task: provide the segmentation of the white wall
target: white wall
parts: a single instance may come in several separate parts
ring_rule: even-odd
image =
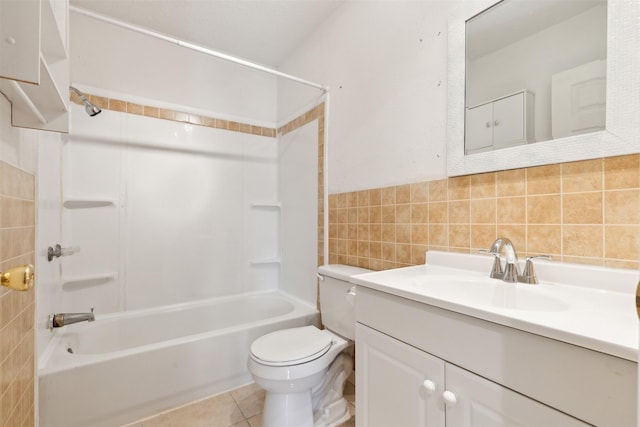
[[[318,234],[318,196],[317,192],[318,170],[318,121],[315,120],[281,137],[279,146],[282,218],[282,280],[281,289],[286,292],[306,301],[312,305],[316,305],[316,286]]]
[[[440,1],[399,1],[348,2],[336,11],[324,25],[299,47],[280,67],[284,71],[330,86],[329,139],[329,194],[445,177],[447,46],[447,17],[456,2]],[[312,99],[314,93],[297,85],[281,83],[278,95],[280,116],[288,115],[302,96]]]
[[[0,160],[1,160],[27,172],[35,174],[37,165],[37,145],[39,136],[44,133],[28,129],[15,128],[11,126],[11,103],[0,93]]]
[[[278,288],[279,270],[266,274],[250,264],[251,260],[278,256],[278,217],[253,212],[250,207],[252,201],[276,200],[278,188],[277,143],[275,139],[108,111],[92,118],[86,115],[81,107],[72,105],[70,141],[64,147],[63,191],[65,199],[94,199],[115,201],[113,206],[84,209],[64,209],[63,238],[65,246],[80,246],[80,253],[62,258],[63,300],[57,311],[83,311],[94,305],[97,313],[149,307],[245,292]],[[72,281],[96,275],[111,276],[111,280]]]
[[[36,290],[37,301],[36,316],[37,356],[41,355],[52,337],[51,331],[47,329],[48,315],[56,312],[62,301],[63,296],[60,287],[61,265],[60,260],[54,258],[51,262],[46,258],[47,247],[53,247],[57,244],[62,243],[62,213],[61,198],[62,188],[61,169],[63,140],[66,136],[61,134],[49,132],[40,132],[37,149],[38,161],[36,188]]]
[[[233,119],[238,117],[256,124],[277,122],[275,98],[277,91],[277,79],[269,75],[183,48],[182,47],[71,12],[70,17],[70,66],[71,82],[107,90],[113,93],[122,94],[186,106],[215,113],[216,117]]]

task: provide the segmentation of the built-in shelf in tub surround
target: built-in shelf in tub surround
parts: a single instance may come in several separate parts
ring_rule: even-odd
[[[103,273],[83,276],[78,276],[64,277],[62,280],[64,290],[72,290],[89,287],[97,286],[105,284],[111,281],[117,280],[118,274],[114,272]]]
[[[269,208],[280,209],[281,207],[281,203],[276,201],[262,201],[260,202],[254,202],[249,205],[253,208]]]
[[[105,199],[100,199],[70,198],[63,201],[63,206],[68,209],[83,209],[104,207],[113,206],[116,204],[113,200]]]
[[[264,259],[259,259],[251,260],[250,263],[252,265],[259,265],[274,264],[278,264],[281,262],[280,258],[262,258]]]

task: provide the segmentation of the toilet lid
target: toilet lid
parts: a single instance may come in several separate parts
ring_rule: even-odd
[[[332,345],[332,335],[328,332],[324,330],[320,330],[313,326],[308,326],[281,330],[267,334],[255,340],[251,346],[251,356],[260,363],[277,366],[300,364],[316,359],[326,353]]]

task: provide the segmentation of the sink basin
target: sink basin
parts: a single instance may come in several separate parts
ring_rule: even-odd
[[[515,310],[552,312],[565,311],[569,309],[568,303],[552,296],[543,294],[540,288],[531,288],[527,285],[501,282],[494,279],[469,277],[455,277],[442,275],[430,277],[428,281],[415,281],[414,286],[419,287],[428,293],[431,297],[472,306],[483,306],[504,309]]]

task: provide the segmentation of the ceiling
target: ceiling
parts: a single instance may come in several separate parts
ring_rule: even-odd
[[[142,27],[260,64],[275,68],[332,13],[346,1],[344,0],[70,0],[71,5]]]

